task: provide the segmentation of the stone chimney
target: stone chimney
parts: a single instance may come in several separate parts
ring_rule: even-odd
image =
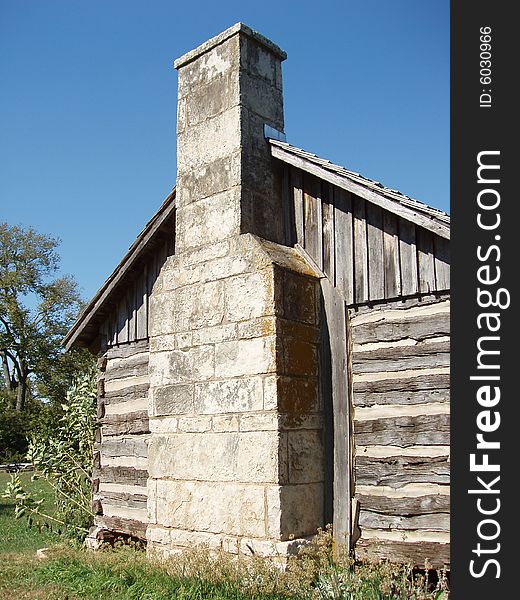
[[[177,245],[179,251],[222,239],[240,233],[253,233],[270,240],[282,242],[282,230],[280,186],[276,186],[268,144],[264,137],[264,123],[283,132],[284,128],[281,63],[287,56],[280,48],[242,23],[238,23],[175,61],[175,66],[178,70],[177,172],[177,195],[179,226]],[[200,224],[202,217],[206,224],[204,241],[199,238]],[[215,228],[207,227],[214,222]]]
[[[320,286],[313,270],[295,250],[281,245],[283,238],[280,166],[272,159],[263,124],[283,130],[281,62],[286,56],[276,45],[240,23],[175,61],[179,74],[176,252],[164,265],[150,299],[150,377],[149,414],[150,424],[148,498],[148,551],[163,555],[201,542],[233,553],[285,555],[323,524],[324,477],[321,408],[318,380]]]

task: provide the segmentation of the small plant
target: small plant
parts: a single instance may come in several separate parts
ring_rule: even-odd
[[[55,513],[51,515],[43,511],[43,499],[34,498],[29,492],[25,491],[18,476],[13,474],[3,496],[15,500],[15,514],[17,518],[26,517],[30,523],[54,529],[73,539],[82,540],[86,535],[93,516],[91,509],[92,446],[94,439],[95,413],[96,402],[95,370],[90,371],[77,377],[67,394],[66,402],[62,406],[63,413],[56,428],[39,437],[35,437],[30,441],[27,457],[34,467],[33,479],[41,477],[50,485],[54,492],[55,502]]]

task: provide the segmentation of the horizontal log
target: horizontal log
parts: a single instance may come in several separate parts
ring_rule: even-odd
[[[367,407],[375,405],[410,404],[422,404],[429,403],[446,402],[450,400],[449,376],[436,376],[436,380],[444,387],[433,389],[405,390],[401,390],[378,392],[371,390],[360,391],[359,388],[353,395],[353,404],[357,407]]]
[[[412,417],[407,416],[392,418],[378,419],[354,422],[354,438],[356,444],[365,445],[394,445],[406,447],[416,445],[448,445],[450,441],[450,416],[442,413],[437,415],[423,415]]]
[[[361,528],[366,527],[373,529],[394,530],[418,530],[441,531],[449,532],[450,528],[450,517],[449,513],[440,513],[416,515],[408,516],[383,514],[361,508],[359,515],[359,525]]]
[[[446,457],[424,457],[402,456],[379,458],[359,456],[355,458],[355,480],[358,485],[382,485],[397,487],[411,483],[423,483],[450,484],[450,465]]]
[[[420,341],[430,338],[449,335],[450,331],[450,316],[448,312],[443,312],[430,315],[418,316],[412,319],[386,320],[357,324],[353,320],[351,330],[353,343],[358,344],[370,343],[382,341],[396,341],[410,338]]]
[[[106,502],[113,505],[119,505],[136,508],[146,509],[147,505],[147,496],[143,494],[133,494],[109,492],[101,492],[96,495],[95,500],[99,500],[101,503]]]
[[[148,418],[148,411],[144,410],[137,411],[117,414],[118,413],[113,413],[106,415],[100,422],[101,424],[106,425],[111,425],[123,423],[129,421],[143,420]]]
[[[415,515],[425,515],[433,513],[449,513],[450,509],[450,496],[437,494],[412,497],[392,497],[376,495],[366,495],[357,493],[356,497],[359,501],[361,508],[383,514],[390,515],[412,516]]]
[[[124,519],[119,517],[97,516],[95,519],[95,524],[103,528],[116,533],[120,533],[133,536],[143,540],[146,540],[146,534],[147,524],[133,519]]]
[[[422,307],[426,307],[430,305],[435,305],[444,302],[450,301],[450,293],[442,292],[429,294],[419,294],[415,296],[404,298],[392,299],[349,308],[349,314],[351,318],[368,314],[372,315],[389,310],[403,310],[405,313],[409,308]]]
[[[125,358],[144,352],[149,351],[149,344],[148,340],[141,340],[129,343],[111,347],[107,350],[106,355],[108,360],[116,359]]]
[[[149,420],[146,415],[146,418],[123,421],[113,424],[103,424],[102,429],[103,436],[137,435],[150,433]]]
[[[148,411],[137,411],[123,414],[113,414],[107,415],[99,422],[102,426],[102,433],[106,436],[111,436],[133,434],[145,434],[150,432],[148,415]]]
[[[99,483],[116,483],[120,484],[141,486],[145,487],[147,485],[148,471],[131,467],[101,467],[101,468],[93,470],[93,478],[99,479]]]
[[[450,545],[441,543],[429,542],[403,542],[372,539],[368,540],[361,538],[356,544],[356,559],[363,561],[374,561],[378,562],[383,559],[395,563],[407,563],[419,567],[424,567],[427,561],[430,568],[439,569],[450,564]]]
[[[109,457],[130,456],[134,456],[146,458],[148,453],[148,437],[133,437],[114,439],[104,439],[101,444],[96,444],[93,450],[101,450],[102,454]]]
[[[417,376],[395,377],[389,377],[385,379],[361,380],[354,379],[353,385],[354,401],[357,394],[369,393],[394,392],[404,392],[445,389],[449,389],[450,385],[450,375],[448,371],[442,373],[418,374]],[[420,373],[420,371],[415,372]]]
[[[149,388],[149,383],[143,383],[145,384],[133,385],[121,389],[105,391],[104,400],[105,404],[109,404],[128,401],[129,400],[134,400],[147,397]]]
[[[110,387],[109,383],[119,379],[124,379],[132,377],[140,377],[148,374],[148,360],[145,364],[129,365],[123,364],[119,366],[107,369],[105,376],[105,388]]]
[[[450,365],[450,341],[437,343],[422,343],[411,346],[398,346],[364,352],[358,351],[352,351],[353,373],[363,373],[393,371],[399,371],[411,369],[422,369]]]

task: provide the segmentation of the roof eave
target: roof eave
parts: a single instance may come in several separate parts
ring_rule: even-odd
[[[345,176],[340,175],[325,168],[290,151],[289,145],[270,140],[272,156],[284,162],[301,169],[360,197],[428,230],[446,239],[450,240],[450,229],[448,225],[434,218],[418,212],[380,193],[356,183]],[[287,150],[284,146],[288,146]]]

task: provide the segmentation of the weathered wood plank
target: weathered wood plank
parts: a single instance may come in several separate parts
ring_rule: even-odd
[[[146,264],[144,270],[136,281],[136,339],[140,340],[148,338],[148,300],[146,286]]]
[[[385,560],[396,563],[409,563],[415,566],[424,568],[426,560],[432,568],[441,568],[450,564],[450,545],[446,544],[431,542],[403,542],[361,538],[356,545],[356,558],[362,561],[374,561],[378,562]]]
[[[365,350],[363,346],[357,347],[352,354],[352,360],[353,364],[360,364],[370,361],[380,361],[395,359],[397,360],[409,357],[417,357],[446,352],[450,352],[450,341],[442,338],[442,341],[436,341],[440,339],[435,337],[433,338],[426,338],[424,341],[407,345],[386,345],[383,347],[375,348],[371,345],[370,349]],[[416,340],[410,340],[412,343]]]
[[[325,338],[330,347],[330,359],[332,394],[333,445],[333,460],[334,464],[333,483],[333,527],[337,545],[350,547],[351,517],[351,483],[350,479],[351,465],[350,401],[348,384],[347,335],[346,309],[344,300],[338,292],[327,279],[321,280],[327,333]]]
[[[413,339],[419,341],[434,337],[442,336],[446,336],[450,334],[450,316],[449,312],[444,312],[427,315],[417,315],[413,318],[403,319],[389,319],[373,322],[357,324],[354,319],[352,323],[352,329],[353,343],[360,344],[383,341],[387,342],[408,339]]]
[[[147,504],[147,494],[132,494],[126,493],[104,492],[98,492],[95,499],[100,500],[102,504],[105,501],[112,504],[138,508],[146,508]]]
[[[120,344],[128,342],[128,307],[127,298],[125,294],[118,303],[117,308],[117,343]]]
[[[417,259],[416,238],[415,225],[407,220],[399,219],[398,222],[399,238],[401,285],[401,293],[406,296],[415,294],[419,292],[418,275]]]
[[[408,404],[422,404],[436,402],[445,402],[450,400],[450,378],[447,374],[441,382],[443,386],[442,388],[411,390],[387,391],[382,392],[366,391],[355,391],[353,399],[355,407],[367,407],[375,405]]]
[[[304,201],[304,225],[305,231],[304,235],[305,243],[305,249],[316,263],[319,269],[323,270],[322,243],[322,226],[320,181],[316,178],[307,174],[303,179],[304,191],[303,197]]]
[[[412,497],[392,497],[380,495],[366,495],[357,493],[356,496],[362,508],[383,514],[408,516],[415,515],[427,515],[433,513],[449,513],[450,509],[450,495],[436,494]]]
[[[322,212],[323,232],[322,236],[323,244],[323,271],[329,278],[331,282],[335,282],[335,253],[334,230],[334,201],[333,188],[330,184],[322,183]]]
[[[450,365],[449,343],[446,343],[448,350],[444,352],[436,352],[432,351],[413,354],[401,354],[396,351],[402,349],[398,347],[391,349],[387,349],[388,356],[380,359],[370,356],[373,353],[365,352],[360,358],[360,354],[353,353],[353,372],[357,374],[364,373],[374,373],[391,372],[407,370],[432,368]],[[397,352],[395,358],[391,356],[392,350]]]
[[[419,276],[419,287],[421,293],[428,293],[436,289],[435,274],[435,264],[433,250],[433,236],[431,232],[419,227],[416,231],[417,237],[418,266]]]
[[[146,412],[146,417],[130,419],[123,419],[119,421],[106,423],[109,417],[105,417],[102,422],[102,435],[107,436],[134,435],[141,434],[146,434],[150,432],[149,425],[149,420]],[[119,416],[127,416],[125,415],[116,415]],[[109,419],[113,419],[112,415]]]
[[[302,169],[306,172],[311,173],[323,180],[331,183],[373,203],[397,214],[432,231],[437,234],[448,239],[450,238],[450,229],[448,224],[442,223],[416,211],[381,194],[356,183],[347,177],[338,174],[313,163],[310,161],[286,151],[282,148],[275,146],[271,146],[271,152],[273,156],[282,160],[287,163]]]
[[[334,188],[334,220],[336,253],[335,260],[335,281],[336,286],[341,292],[347,304],[352,304],[354,301],[354,268],[353,229],[352,199],[349,193],[339,188]]]
[[[146,489],[148,476],[148,471],[131,467],[102,467],[99,469],[93,469],[93,478],[98,479],[100,483],[114,483],[130,485],[141,486]]]
[[[303,175],[301,170],[291,167],[290,178],[291,176],[291,184],[294,206],[294,217],[296,237],[296,242],[303,247],[305,247],[304,228],[304,215],[303,192]]]
[[[146,534],[147,524],[133,519],[124,519],[119,517],[97,516],[94,522],[98,525],[113,532],[128,534],[143,540],[146,540]]]
[[[104,399],[106,404],[117,404],[117,403],[135,400],[148,397],[149,383],[136,385],[125,387],[126,388],[110,391],[105,391]]]
[[[104,455],[109,457],[132,456],[146,458],[148,450],[148,439],[140,436],[132,436],[121,439],[104,439],[101,445],[95,445],[95,450],[101,450]]]
[[[450,289],[450,248],[449,241],[434,235],[435,274],[436,286],[437,290],[443,290]]]
[[[396,310],[405,312],[412,308],[419,307],[426,307],[443,303],[449,303],[450,299],[450,292],[442,291],[444,292],[435,292],[431,294],[412,297],[402,297],[385,302],[349,307],[349,312],[352,318],[359,316],[369,315],[374,315],[379,313],[383,313],[389,310],[396,311]]]
[[[396,456],[381,458],[361,456],[356,456],[355,465],[355,476],[357,485],[384,485],[397,488],[410,483],[425,483],[450,484],[450,465],[447,457],[428,457]],[[355,422],[356,435],[359,422]]]
[[[369,279],[368,288],[370,300],[376,300],[383,299],[385,295],[384,266],[385,268],[383,238],[383,213],[380,207],[368,202],[366,206],[367,232],[368,272]]]
[[[377,393],[398,392],[404,394],[408,394],[411,392],[420,392],[424,393],[427,390],[449,389],[450,379],[449,373],[438,373],[436,374],[428,374],[411,377],[392,378],[373,381],[358,381],[354,380],[353,386],[354,396],[354,400],[357,405],[357,395],[364,394]]]
[[[416,445],[448,445],[450,441],[450,420],[449,415],[443,414],[433,415],[407,416],[360,421],[354,421],[354,432],[356,444],[363,445],[394,445],[404,447]]]
[[[354,273],[355,295],[354,302],[357,303],[368,301],[369,297],[368,283],[369,285],[368,264],[367,239],[366,208],[364,199],[354,195],[353,200],[353,215],[354,219],[353,223],[354,233]]]
[[[401,277],[399,257],[399,239],[397,235],[397,216],[387,211],[383,211],[383,229],[384,273],[384,296],[387,298],[393,298],[399,296],[401,292]]]
[[[366,527],[376,529],[422,530],[437,531],[450,531],[450,517],[449,513],[438,513],[423,515],[404,516],[402,515],[388,515],[361,509],[359,515],[359,524],[361,528]]]
[[[148,340],[140,340],[124,346],[109,348],[106,353],[107,359],[109,360],[122,358],[126,358],[135,354],[142,353],[149,350],[149,344]]]
[[[148,375],[148,355],[138,361],[132,362],[129,360],[120,362],[115,364],[111,364],[112,361],[109,361],[106,372],[105,383],[111,382],[115,380],[124,379],[132,377],[140,377]]]

